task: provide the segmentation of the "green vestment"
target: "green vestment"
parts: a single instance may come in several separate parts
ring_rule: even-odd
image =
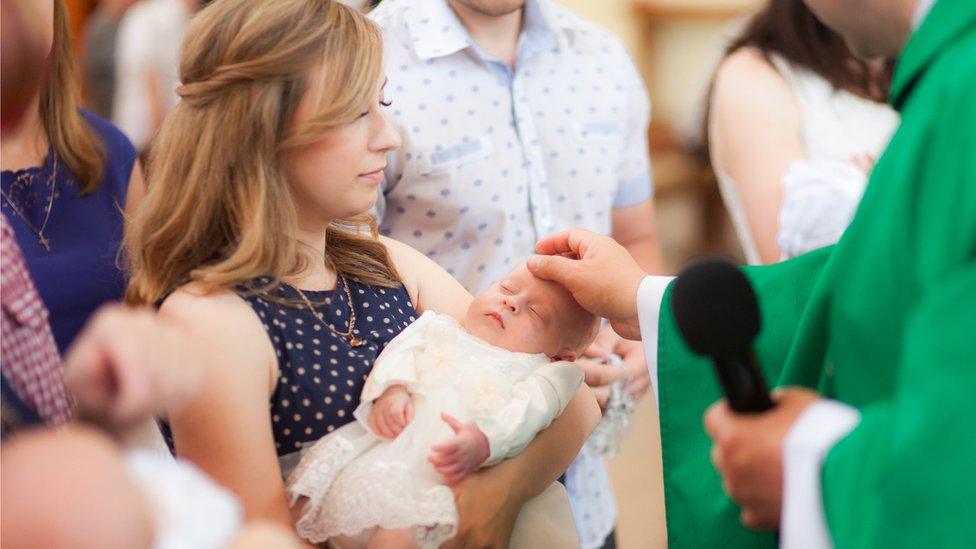
[[[890,99],[903,121],[876,165],[857,214],[838,244],[780,264],[745,269],[759,297],[763,326],[754,348],[768,382],[774,386],[805,385],[860,410],[860,424],[829,451],[823,470],[823,503],[830,533],[837,547],[976,547],[976,0],[939,0],[909,41],[897,63]],[[661,307],[658,360],[659,395],[668,533],[670,547],[757,547],[775,545],[776,534],[747,531],[738,521],[739,509],[722,491],[720,479],[709,460],[710,442],[702,428],[702,414],[721,394],[709,362],[690,353],[677,331],[670,310],[669,289]]]

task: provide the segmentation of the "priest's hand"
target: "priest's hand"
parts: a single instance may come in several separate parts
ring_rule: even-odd
[[[714,404],[706,412],[704,421],[706,430],[714,442],[711,454],[712,461],[723,479],[723,490],[741,506],[740,520],[746,527],[757,530],[773,530],[779,526],[783,491],[783,451],[785,439],[791,427],[806,408],[821,397],[815,392],[804,388],[788,388],[774,392],[773,397],[776,407],[762,414],[739,414],[730,410],[725,399]]]
[[[580,229],[575,229],[542,239],[536,245],[537,256],[530,258],[527,263],[530,272],[537,277],[559,283],[568,289],[583,308],[594,314],[608,319],[618,334],[629,339],[640,339],[640,334],[637,313],[637,291],[642,280],[646,275],[626,249],[611,238]]]

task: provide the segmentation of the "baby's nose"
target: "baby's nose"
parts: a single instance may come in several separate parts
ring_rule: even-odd
[[[513,296],[509,296],[504,299],[504,306],[513,314],[517,314],[519,310],[519,306],[517,300]]]

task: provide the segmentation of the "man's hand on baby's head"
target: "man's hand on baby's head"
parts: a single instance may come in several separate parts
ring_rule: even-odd
[[[403,385],[395,385],[386,389],[382,395],[374,401],[368,422],[374,433],[385,438],[394,438],[412,421],[414,413],[412,400],[409,393]]]
[[[444,412],[440,417],[455,431],[455,436],[447,442],[432,447],[432,453],[428,460],[434,467],[437,472],[443,475],[447,484],[452,485],[461,481],[469,474],[477,470],[490,457],[490,446],[487,438],[481,430],[473,423],[464,424]]]

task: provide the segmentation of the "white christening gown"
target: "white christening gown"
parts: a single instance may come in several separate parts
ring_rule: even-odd
[[[475,422],[489,440],[490,454],[486,466],[518,454],[559,414],[576,393],[584,377],[578,365],[567,362],[552,362],[543,354],[518,353],[495,347],[467,333],[453,317],[426,312],[392,341],[378,357],[363,390],[361,403],[354,414],[357,420],[325,436],[307,450],[288,479],[287,490],[293,505],[301,505],[296,529],[301,537],[318,544],[330,539],[343,547],[364,546],[375,527],[397,529],[412,528],[421,547],[436,547],[456,534],[458,519],[453,493],[427,460],[432,446],[449,440],[454,433],[440,417],[443,411],[463,422]],[[373,402],[392,385],[406,386],[414,401],[413,421],[392,441],[371,433],[367,423]]]

